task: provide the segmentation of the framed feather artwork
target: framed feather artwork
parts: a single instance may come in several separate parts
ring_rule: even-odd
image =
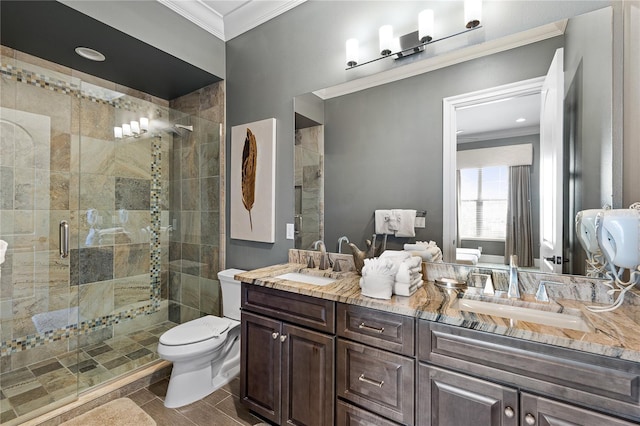
[[[271,243],[275,243],[275,167],[276,123],[275,117],[242,125],[233,126],[231,130],[230,204],[230,237],[236,239]]]

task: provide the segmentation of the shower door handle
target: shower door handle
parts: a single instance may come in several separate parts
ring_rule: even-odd
[[[60,258],[64,258],[68,257],[69,253],[69,225],[67,221],[61,220],[59,227],[59,246]]]

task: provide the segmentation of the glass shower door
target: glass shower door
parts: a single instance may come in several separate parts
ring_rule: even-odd
[[[2,55],[0,123],[0,331],[2,343],[0,357],[0,424],[12,424],[77,398],[78,384],[75,328],[78,322],[78,293],[70,284],[70,259],[60,255],[60,237],[64,239],[67,233],[61,233],[61,221],[71,222],[69,203],[73,195],[71,149],[74,121],[71,116],[79,100],[69,94],[79,87],[79,81],[67,75],[16,60],[11,56]]]

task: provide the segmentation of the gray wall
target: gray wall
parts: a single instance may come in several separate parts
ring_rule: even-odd
[[[416,229],[416,240],[434,240],[442,247],[442,99],[447,97],[545,75],[556,49],[562,46],[562,36],[552,39],[460,64],[393,83],[325,101],[325,239],[331,243],[341,235],[346,235],[358,244],[371,237],[373,230],[373,213],[375,209],[408,208],[427,211],[426,229]],[[409,240],[391,238],[389,248],[398,248]]]
[[[388,22],[398,27],[414,26],[415,18],[428,2],[308,1],[276,18],[231,40],[226,44],[227,106],[227,135],[231,126],[271,117],[277,118],[276,229],[276,243],[268,244],[227,239],[227,267],[253,268],[286,261],[288,249],[293,247],[293,240],[285,240],[285,223],[293,223],[294,201],[293,176],[293,97],[404,64],[390,59],[345,72],[344,43],[347,38],[360,37],[363,57],[368,57],[375,48],[377,27]],[[428,205],[427,227],[422,238],[441,239],[442,160],[441,143],[441,101],[443,97],[509,81],[540,75],[542,65],[521,55],[517,60],[529,64],[533,68],[523,73],[500,71],[481,59],[465,66],[474,69],[479,80],[486,78],[485,86],[460,76],[453,67],[429,73],[429,84],[424,86],[418,77],[400,83],[401,90],[409,95],[419,89],[424,97],[432,100],[417,118],[423,125],[419,136],[425,141],[420,151],[408,162],[394,162],[402,168],[395,173],[418,170],[420,174],[411,185],[420,183],[421,191],[410,205]],[[484,28],[475,36],[468,39],[470,43],[478,43],[610,5],[610,1],[542,1],[520,2],[484,1]],[[350,158],[344,173],[327,180],[327,185],[337,181],[346,182],[361,171],[351,167],[353,161],[365,164],[374,170],[366,172],[376,175],[376,168],[385,165],[375,153],[371,161],[364,161],[359,154]],[[432,2],[440,23],[446,27],[446,19],[462,20],[460,2]],[[396,136],[402,136],[405,145],[411,138],[403,135],[404,131],[398,126]],[[370,204],[361,211],[369,217],[373,211]],[[438,86],[438,82],[455,91],[447,93]],[[326,199],[326,208],[334,201]],[[231,142],[227,136],[227,151]]]

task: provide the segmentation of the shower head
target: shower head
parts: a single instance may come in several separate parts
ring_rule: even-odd
[[[182,129],[186,130],[190,132],[193,132],[193,127],[194,126],[190,125],[174,124],[174,127],[178,129]]]

